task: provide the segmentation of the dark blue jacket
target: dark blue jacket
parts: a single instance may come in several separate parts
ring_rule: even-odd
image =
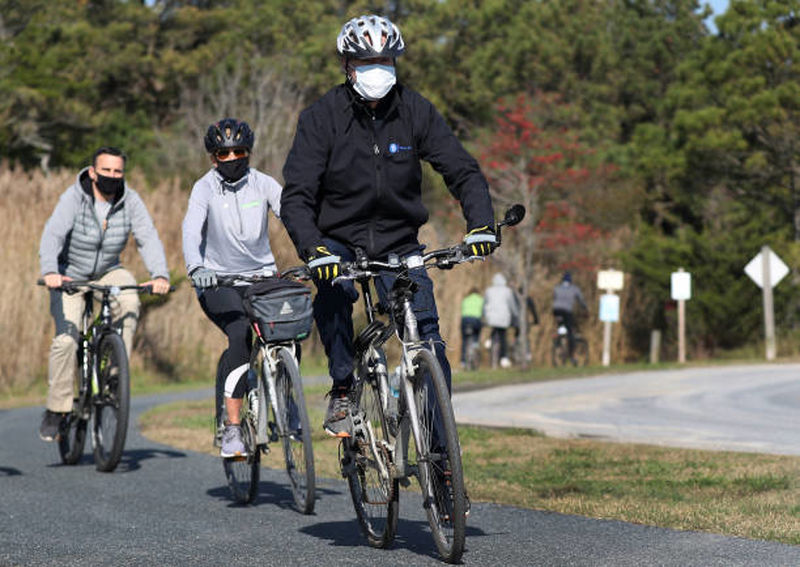
[[[467,153],[439,113],[430,102],[412,90],[397,84],[374,111],[358,100],[351,87],[343,84],[332,89],[300,115],[294,142],[283,169],[285,183],[281,201],[282,220],[301,256],[306,258],[306,251],[320,244],[323,236],[333,238],[351,247],[362,247],[370,258],[384,258],[390,251],[402,254],[417,248],[417,231],[429,218],[422,200],[422,172],[420,160],[428,161],[443,177],[450,191],[460,202],[468,229],[494,224],[494,216],[487,183],[475,159]]]

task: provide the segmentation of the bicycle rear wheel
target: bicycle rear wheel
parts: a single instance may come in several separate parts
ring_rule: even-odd
[[[85,405],[87,393],[80,388],[83,370],[81,364],[77,364],[76,372],[77,390],[78,394],[73,400],[73,407],[70,413],[65,416],[60,428],[58,440],[58,446],[62,463],[69,465],[75,465],[80,459],[83,453],[86,436],[88,411],[85,410]],[[82,360],[83,351],[80,347],[76,363]]]
[[[293,354],[287,348],[281,348],[278,353],[278,360],[275,380],[277,405],[281,415],[276,421],[283,430],[279,432],[283,449],[287,471],[292,487],[293,496],[298,509],[304,514],[312,514],[315,504],[315,475],[310,423],[306,407],[302,383],[298,366]]]
[[[568,341],[566,336],[562,335],[558,335],[553,341],[551,356],[552,365],[556,367],[565,365],[569,359],[568,350]]]
[[[126,438],[128,424],[130,399],[128,359],[122,338],[117,333],[108,333],[100,339],[96,362],[98,390],[93,397],[94,411],[93,433],[95,466],[98,471],[107,472],[113,471],[120,461]]]
[[[355,436],[342,441],[343,454],[341,460],[343,474],[347,479],[355,511],[362,531],[372,547],[385,548],[390,546],[396,534],[399,508],[398,480],[393,477],[393,469],[389,447],[389,431],[383,409],[379,379],[367,368],[360,368],[360,378],[356,390],[354,404],[359,410],[353,420],[361,420]],[[382,352],[378,351],[377,358],[386,361]]]
[[[255,430],[250,419],[250,413],[248,403],[248,396],[245,396],[242,411],[241,427],[244,445],[247,453],[247,457],[239,457],[223,458],[223,465],[231,494],[234,500],[241,504],[249,504],[255,499],[260,479],[260,451],[256,444]]]
[[[434,541],[444,561],[451,563],[459,563],[464,549],[467,506],[459,441],[449,393],[442,370],[435,356],[430,350],[421,349],[414,356],[413,363],[415,372],[412,378],[414,399],[419,420],[420,438],[415,437],[419,483],[422,489],[423,499]]]
[[[588,363],[589,356],[587,340],[581,337],[576,337],[575,342],[573,356],[575,366],[586,366]]]
[[[86,435],[87,425],[87,420],[81,417],[82,412],[79,404],[79,400],[76,398],[72,412],[67,415],[62,424],[58,442],[59,452],[63,463],[67,465],[74,465],[79,461],[83,453]]]

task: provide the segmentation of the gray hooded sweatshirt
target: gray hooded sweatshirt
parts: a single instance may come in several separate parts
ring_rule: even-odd
[[[276,272],[275,260],[271,250],[268,231],[268,212],[270,208],[279,219],[282,187],[275,179],[253,168],[240,180],[234,183],[226,183],[213,167],[195,183],[190,196],[187,212],[182,225],[183,235],[183,250],[187,271],[191,272],[198,267],[205,267],[221,274],[239,274],[244,275],[267,274]]]
[[[95,280],[111,270],[121,267],[119,256],[126,244],[130,234],[133,233],[138,249],[151,276],[169,278],[169,273],[163,247],[151,218],[140,196],[126,182],[122,195],[107,208],[104,219],[98,219],[95,207],[95,202],[87,167],[80,171],[74,184],[63,193],[51,216],[45,224],[39,250],[41,274],[58,273],[80,280]]]
[[[509,328],[513,320],[519,316],[519,304],[514,292],[507,284],[506,278],[499,273],[494,275],[491,286],[485,291],[484,314],[486,324],[491,327],[502,328]]]

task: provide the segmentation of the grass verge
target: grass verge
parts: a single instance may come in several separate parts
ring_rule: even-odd
[[[686,530],[696,530],[800,545],[800,458],[769,455],[706,451],[611,443],[587,440],[546,438],[531,430],[460,427],[467,485],[472,499],[516,506]],[[219,454],[212,446],[213,400],[199,402],[183,402],[157,407],[143,416],[140,425],[144,434],[154,440],[184,449]],[[323,434],[321,427],[325,404],[323,386],[315,386],[306,390],[313,433],[316,472],[319,478],[340,478],[336,461],[338,442]],[[266,467],[283,468],[280,450],[274,450],[265,461]]]

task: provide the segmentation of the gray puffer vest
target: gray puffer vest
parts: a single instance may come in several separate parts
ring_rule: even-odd
[[[59,257],[59,265],[65,268],[64,274],[76,279],[94,279],[120,265],[120,255],[126,244],[132,229],[132,221],[125,206],[126,192],[112,205],[105,220],[102,225],[97,219],[92,199],[88,194],[83,195],[79,213],[75,216],[71,231]]]

